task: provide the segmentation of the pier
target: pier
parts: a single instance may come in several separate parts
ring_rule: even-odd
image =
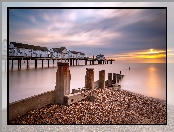
[[[69,66],[79,66],[79,61],[83,60],[84,61],[84,65],[88,65],[89,62],[89,65],[93,65],[106,64],[113,64],[113,61],[116,61],[112,59],[99,60],[95,59],[83,58],[84,59],[80,58],[60,58],[44,57],[8,57],[9,62],[11,59],[11,64],[12,62],[11,66],[12,70],[14,68],[13,61],[16,60],[18,61],[18,69],[21,69],[22,62],[21,64],[22,59],[23,60],[27,60],[25,61],[27,64],[26,68],[29,68],[29,60],[34,60],[35,62],[35,68],[37,68],[38,67],[37,62],[38,64],[38,60],[42,60],[42,67],[43,69],[43,65],[44,61],[47,61],[48,66],[47,67],[51,66],[50,65],[50,63],[53,63],[53,65],[56,60],[58,62],[63,61],[69,63]]]

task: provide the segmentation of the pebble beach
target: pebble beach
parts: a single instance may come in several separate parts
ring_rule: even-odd
[[[166,124],[167,119],[166,114],[166,101],[145,96],[128,91],[115,87],[107,87],[103,90],[99,88],[84,92],[85,97],[92,96],[94,97],[94,101],[90,101],[85,99],[79,102],[71,104],[66,106],[58,104],[52,104],[45,106],[41,108],[30,111],[25,115],[16,117],[18,118],[9,122],[11,124]]]

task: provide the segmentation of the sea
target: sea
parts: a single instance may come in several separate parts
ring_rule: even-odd
[[[85,62],[82,60],[78,62],[79,66],[70,66],[71,81],[70,84],[70,93],[74,89],[81,88],[85,86],[85,78],[86,68],[94,68],[94,81],[97,81],[99,78],[99,70],[105,70],[105,78],[107,81],[108,73],[121,73],[124,77],[119,84],[121,85],[121,89],[123,89],[140,94],[147,96],[161,99],[166,101],[166,93],[167,89],[166,84],[166,63],[119,63],[116,61],[111,64],[100,64],[98,66],[96,61],[95,64],[97,65],[90,65],[89,63],[85,66]],[[26,67],[26,61],[22,60],[21,69],[18,70],[17,61],[13,61],[13,69],[11,69],[11,62],[9,59],[9,69],[5,69],[9,71],[9,81],[7,86],[9,86],[9,103],[11,103],[31,96],[40,94],[45,92],[50,91],[55,89],[57,65],[57,61],[54,61],[50,60],[49,67],[48,66],[47,60],[44,60],[44,66],[42,69],[42,62],[38,60],[38,67],[36,68],[33,60],[30,60],[28,70]],[[130,66],[130,71],[129,69]]]

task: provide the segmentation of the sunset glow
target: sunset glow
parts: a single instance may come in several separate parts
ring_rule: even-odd
[[[65,47],[69,50],[75,51],[79,51],[85,53],[89,57],[95,56],[100,54],[104,55],[106,59],[111,59],[120,60],[128,62],[152,62],[152,60],[156,59],[155,62],[161,62],[165,63],[166,51],[166,10],[164,9],[155,10],[151,9],[110,9],[106,10],[100,9],[80,9],[82,10],[74,9],[42,9],[44,10],[26,9],[22,11],[20,9],[11,9],[9,12],[9,41],[30,44],[38,46],[43,46],[48,48],[52,48]]]

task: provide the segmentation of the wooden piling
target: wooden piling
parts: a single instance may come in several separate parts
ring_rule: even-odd
[[[99,71],[99,88],[104,89],[105,87],[105,70],[101,70],[103,71]]]
[[[27,60],[27,68],[29,68],[28,59]]]
[[[43,67],[43,58],[42,60],[42,69]]]
[[[113,73],[113,83],[116,83],[116,73]]]
[[[35,59],[35,68],[37,68],[37,59]]]
[[[77,58],[76,60],[76,67],[77,65]]]
[[[112,86],[112,73],[108,73],[108,86]]]
[[[72,59],[73,63],[73,67],[74,65],[74,59]]]
[[[48,68],[49,66],[49,58],[48,60]]]
[[[12,60],[12,64],[11,68],[13,69],[13,58]]]
[[[63,104],[64,104],[64,97],[65,95],[69,95],[70,93],[70,76],[69,63],[64,63],[58,62],[57,64],[58,66],[56,74],[56,82],[55,91],[56,99],[56,103]]]
[[[18,60],[18,70],[19,68],[19,58]]]
[[[93,89],[94,89],[94,71],[93,70],[95,69],[91,68],[86,68],[85,82],[85,87],[90,90]]]

